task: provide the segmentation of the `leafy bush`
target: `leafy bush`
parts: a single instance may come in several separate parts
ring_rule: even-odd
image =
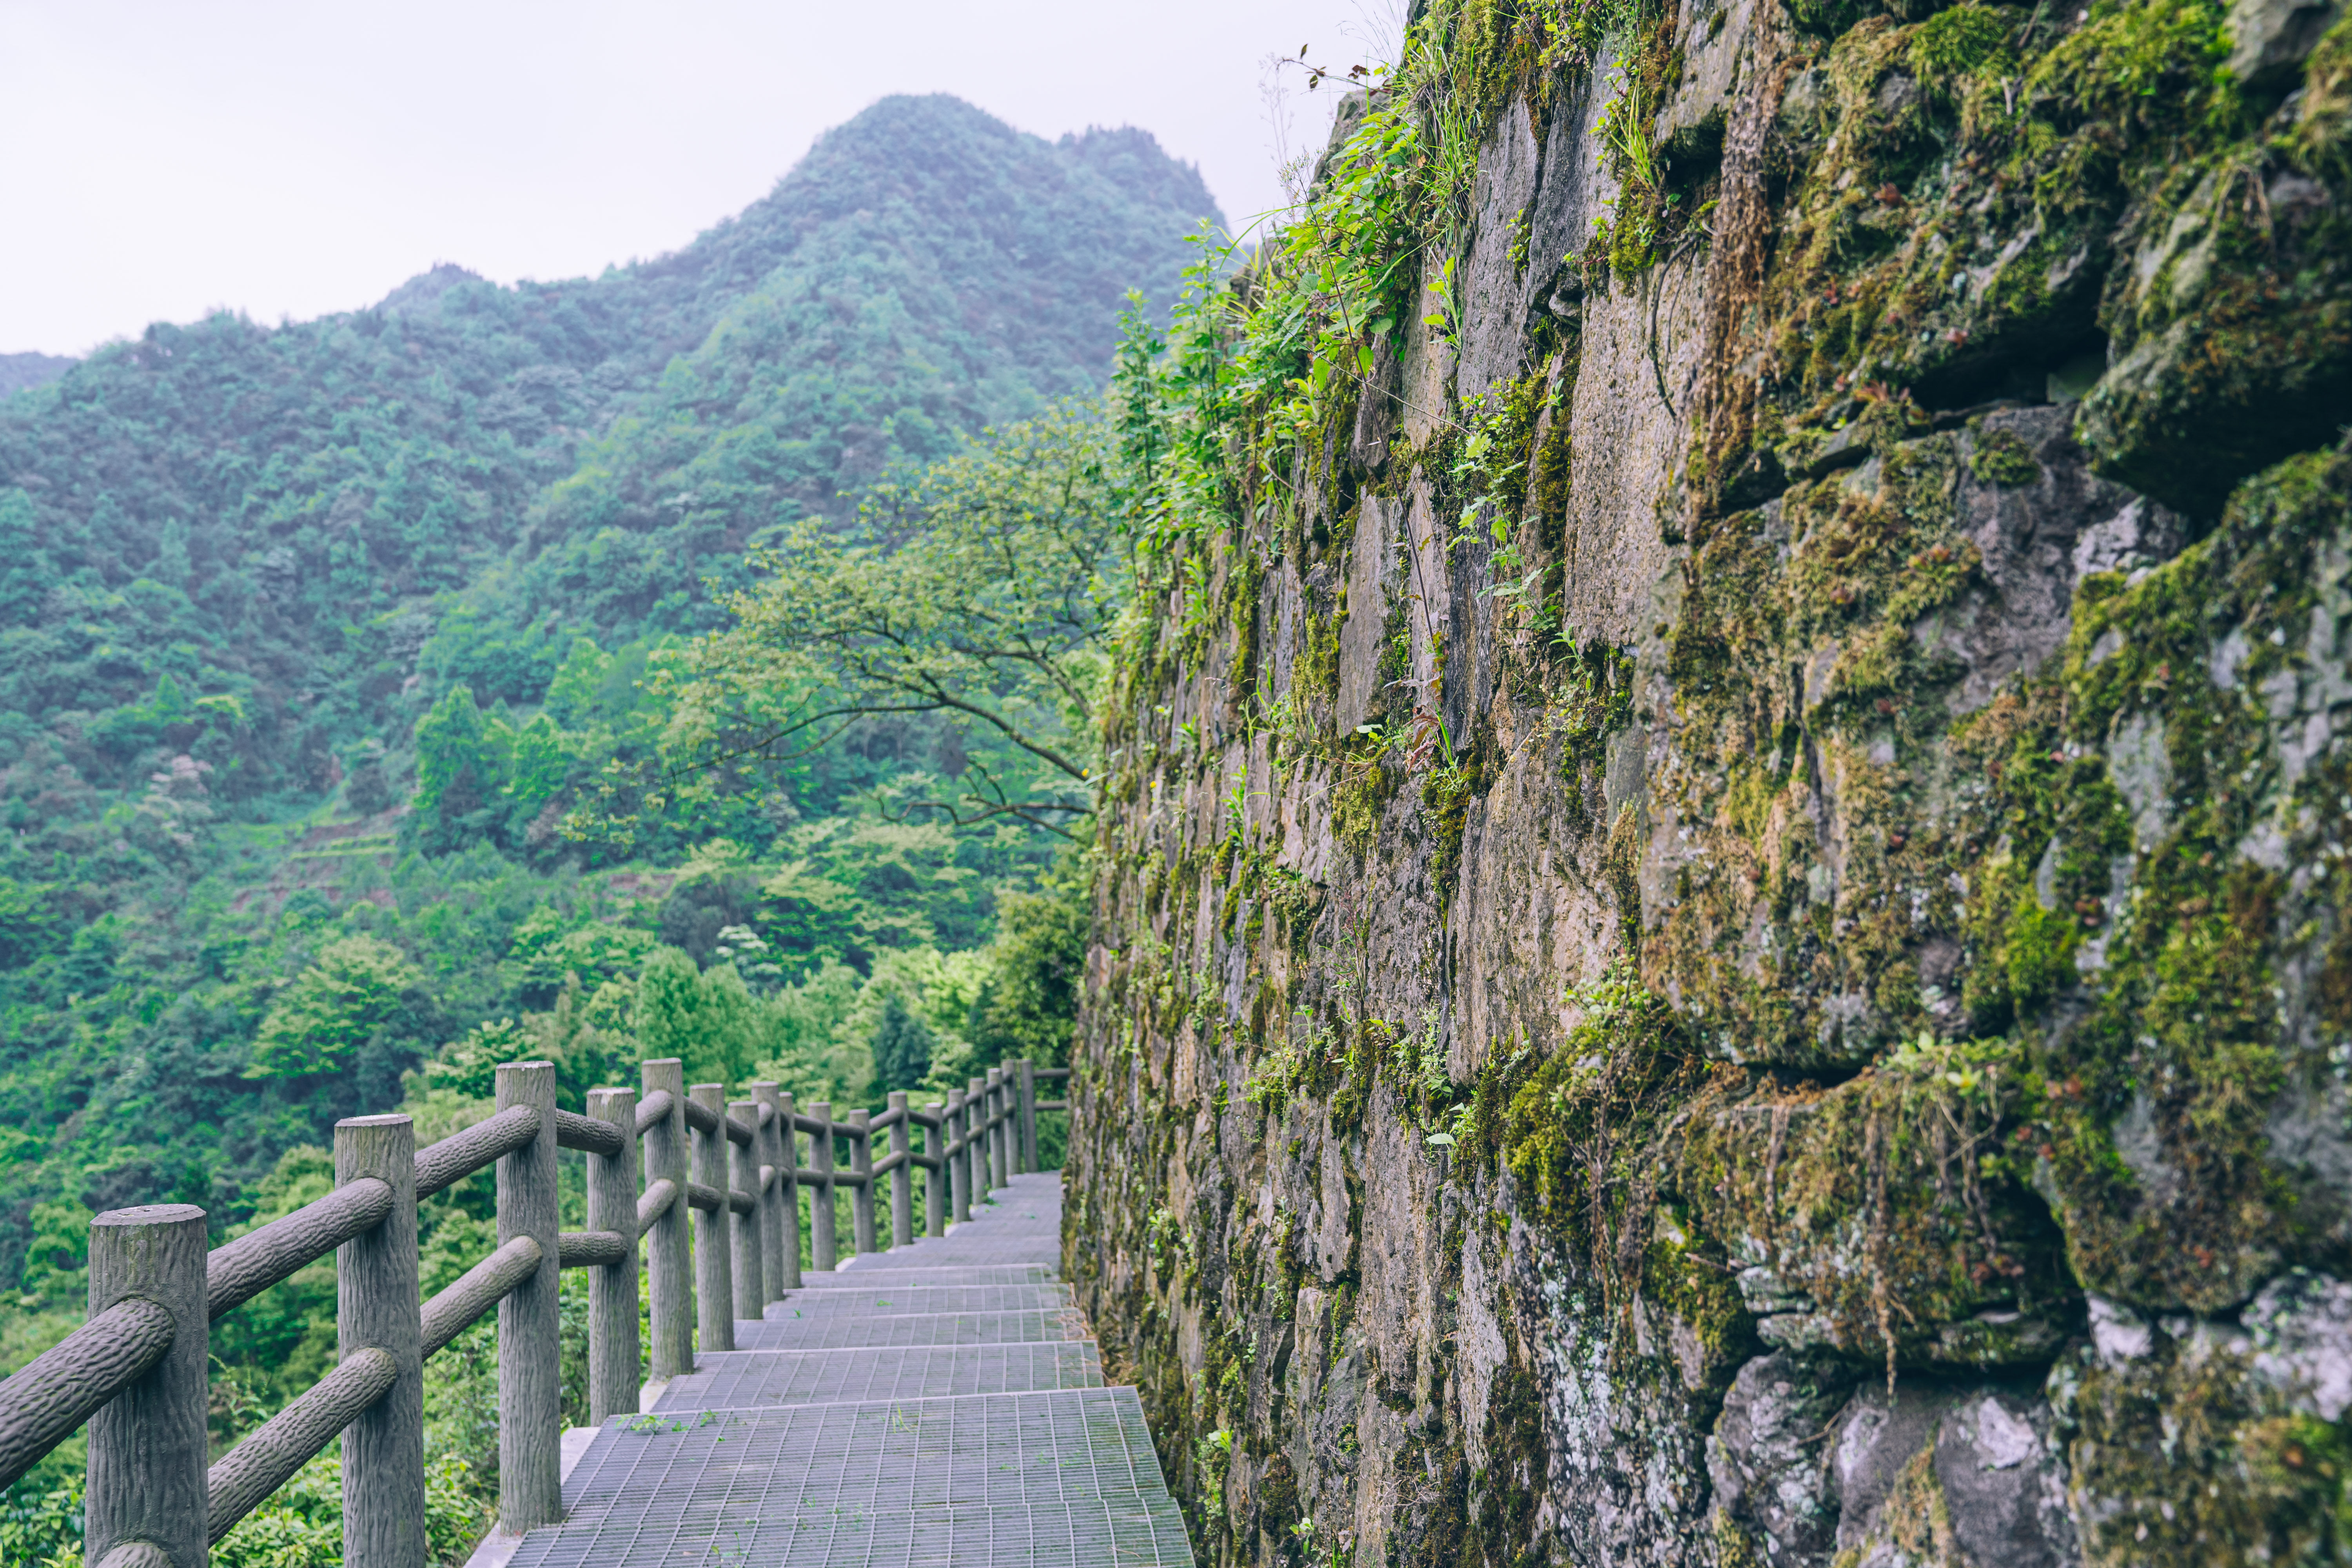
[[[397,948],[374,937],[355,935],[331,942],[271,1006],[257,1036],[248,1078],[293,1078],[337,1071],[353,1064],[370,1046],[394,1050],[413,1046],[432,1026],[430,1005],[422,989],[422,975]]]
[[[339,1568],[341,1562],[342,1491],[339,1446],[331,1446],[236,1526],[211,1551],[214,1568]],[[446,1453],[428,1460],[426,1470],[425,1522],[428,1562],[436,1566],[462,1563],[488,1521],[488,1510],[472,1489],[470,1472],[463,1458]]]
[[[882,1016],[872,1037],[871,1048],[875,1065],[875,1085],[877,1092],[917,1088],[930,1069],[934,1045],[932,1032],[923,1021],[910,1014],[898,995],[893,992],[885,1002]]]

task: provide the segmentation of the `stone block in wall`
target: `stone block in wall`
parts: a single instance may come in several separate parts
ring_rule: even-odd
[[[1396,498],[1374,495],[1362,499],[1348,549],[1343,619],[1339,633],[1339,679],[1336,719],[1340,733],[1353,733],[1360,726],[1374,721],[1387,682],[1405,673],[1402,662],[1390,657],[1389,643],[1403,635],[1403,605],[1411,591],[1403,533],[1403,503]],[[1402,706],[1408,713],[1412,706],[1409,694]]]
[[[1468,411],[1521,374],[1525,356],[1527,273],[1540,263],[1530,245],[1543,151],[1533,109],[1521,101],[1502,115],[1482,147],[1472,197],[1474,222],[1468,253],[1458,263],[1461,315],[1459,363],[1454,392],[1461,406]]]
[[[1678,10],[1676,42],[1682,63],[1678,79],[1659,112],[1652,138],[1676,182],[1689,185],[1719,161],[1730,107],[1737,94],[1752,86],[1755,0],[1695,0]]]
[[[1743,1365],[1727,1395],[1707,1449],[1718,1516],[1765,1563],[1782,1568],[1828,1568],[1832,1562],[1881,1568],[1922,1563],[2061,1568],[2080,1561],[2066,1491],[2065,1447],[2050,1406],[2033,1383],[1902,1381],[1893,1389],[1849,1363],[1781,1352]]]
[[[2317,1562],[2340,1546],[2338,1521],[2346,1445],[2338,1423],[2352,1402],[2352,1289],[2332,1276],[2296,1269],[2267,1283],[2234,1321],[2141,1313],[2100,1298],[2092,1299],[2092,1341],[2060,1362],[2048,1379],[2054,1409],[2068,1434],[2068,1504],[2081,1531],[2084,1561],[2092,1563]]]

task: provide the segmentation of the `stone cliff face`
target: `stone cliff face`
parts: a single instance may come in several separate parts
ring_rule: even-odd
[[[2352,1555],[2352,883],[2343,861],[2352,800],[2352,465],[2336,443],[2352,414],[2352,31],[2324,5],[2105,0],[2056,13],[1915,0],[1673,0],[1609,19],[1470,3],[1417,24],[1444,68],[1368,109],[1465,118],[1477,163],[1419,264],[1418,323],[1376,337],[1290,445],[1238,426],[1219,527],[1192,535],[1120,668],[1073,1133],[1067,1262],[1107,1348],[1140,1382],[1205,1562],[1730,1564],[2322,1562]],[[1368,154],[1348,116],[1323,179]]]

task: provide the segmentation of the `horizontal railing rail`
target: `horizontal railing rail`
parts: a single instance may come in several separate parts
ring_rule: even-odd
[[[162,1360],[175,1336],[170,1310],[153,1302],[134,1298],[121,1301],[97,1314],[0,1385],[6,1397],[0,1400],[0,1486],[12,1485],[47,1453]]]
[[[365,1348],[341,1361],[310,1389],[242,1440],[209,1469],[207,1479],[207,1542],[215,1544],[382,1397],[398,1378],[399,1367],[394,1356],[380,1348]]]
[[[415,1187],[417,1198],[426,1197],[491,1165],[499,1159],[530,1143],[540,1134],[541,1120],[536,1108],[520,1106],[508,1109],[421,1152],[415,1158]]]
[[[538,1270],[544,1254],[534,1237],[520,1237],[502,1245],[425,1304],[420,1314],[420,1337],[425,1359],[441,1350]]]
[[[617,1127],[559,1109],[555,1114],[559,1147],[607,1156],[616,1156],[624,1151],[626,1141]]]
[[[715,1083],[687,1087],[676,1058],[643,1063],[643,1089],[592,1090],[586,1115],[558,1109],[550,1063],[501,1064],[494,1114],[419,1151],[407,1116],[356,1117],[335,1125],[336,1188],[325,1196],[207,1252],[203,1211],[184,1205],[112,1211],[91,1222],[89,1320],[0,1384],[0,1488],[14,1483],[77,1428],[90,1427],[84,1560],[101,1568],[188,1568],[338,1436],[345,1452],[345,1562],[349,1568],[412,1568],[423,1550],[422,1364],[495,1308],[499,1312],[500,1529],[518,1532],[560,1515],[557,1274],[584,1269],[590,1280],[589,1408],[593,1421],[639,1409],[641,1368],[659,1382],[692,1369],[696,1352],[732,1349],[734,1324],[801,1284],[803,1231],[814,1268],[833,1269],[839,1251],[835,1195],[847,1189],[855,1251],[878,1251],[877,1194],[889,1194],[889,1246],[914,1242],[913,1173],[924,1172],[923,1235],[967,1219],[974,1199],[1037,1164],[1035,1126],[1037,1081],[1067,1079],[1067,1070],[1010,1063],[925,1107],[895,1090],[879,1114],[808,1104],[766,1081],[731,1103]],[[210,1465],[205,1437],[209,1323],[330,1255],[338,1268],[338,1364]],[[417,1202],[496,1165],[499,1246],[429,1300],[418,1290]],[[557,1150],[588,1156],[588,1228],[558,1231]],[[639,1345],[640,1285],[649,1293],[648,1344]]]
[[[207,1266],[207,1313],[214,1321],[332,1251],[344,1241],[375,1226],[390,1213],[395,1198],[389,1184],[367,1178],[339,1189],[310,1205],[212,1251]]]
[[[213,1251],[207,1264],[207,1316],[215,1320],[383,1220],[394,1200],[388,1184],[365,1177]],[[422,1198],[475,1173],[537,1134],[540,1119],[530,1108],[517,1108],[485,1121],[419,1152],[415,1158],[416,1193]]]
[[[636,1206],[636,1236],[641,1238],[656,1221],[667,1214],[675,1202],[678,1189],[674,1183],[665,1177],[654,1181],[638,1199]]]

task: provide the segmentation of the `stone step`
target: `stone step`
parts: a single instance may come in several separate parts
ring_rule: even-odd
[[[916,1265],[896,1261],[911,1257],[912,1248],[864,1256],[854,1268],[826,1272],[803,1269],[803,1291],[845,1289],[858,1291],[871,1289],[877,1277],[909,1288],[1053,1283],[1057,1271],[1045,1264]]]
[[[765,1307],[764,1321],[786,1321],[838,1312],[911,1314],[1067,1309],[1076,1303],[1071,1287],[1056,1283],[933,1285],[910,1282],[877,1270],[865,1289],[829,1289],[797,1291]]]
[[[822,1313],[795,1320],[737,1321],[737,1351],[769,1351],[1003,1344],[1085,1339],[1090,1337],[1082,1316],[1073,1308],[951,1314]]]
[[[1091,1340],[938,1348],[717,1352],[699,1356],[696,1372],[670,1380],[655,1407],[656,1413],[1101,1387],[1099,1354]]]

